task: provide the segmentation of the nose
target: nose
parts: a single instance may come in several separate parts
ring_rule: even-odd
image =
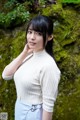
[[[31,35],[31,40],[35,40],[35,34],[34,31]]]

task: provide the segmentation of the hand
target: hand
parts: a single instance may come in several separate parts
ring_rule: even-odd
[[[28,43],[27,43],[24,48],[23,51],[23,52],[27,54],[31,54],[33,51],[33,49],[29,48],[29,47]]]

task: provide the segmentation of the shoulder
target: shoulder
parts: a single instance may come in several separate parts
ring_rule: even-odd
[[[57,65],[53,57],[51,57],[47,52],[44,57],[44,67],[53,67],[54,65],[57,66]]]
[[[58,67],[56,62],[53,57],[51,57],[47,52],[44,57],[44,58],[43,62],[44,60],[43,64],[43,70],[48,71],[55,71],[60,72],[60,71]]]

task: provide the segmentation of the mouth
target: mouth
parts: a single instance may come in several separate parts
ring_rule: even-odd
[[[28,43],[33,46],[37,43],[32,42],[30,42]]]

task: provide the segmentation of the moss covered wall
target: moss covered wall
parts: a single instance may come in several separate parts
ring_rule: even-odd
[[[78,11],[70,6],[62,6],[62,4],[57,4],[49,7],[43,8],[44,9],[40,10],[41,14],[47,15],[51,17],[53,19],[54,23],[54,47],[53,45],[54,56],[60,69],[62,74],[61,76],[61,80],[59,86],[59,94],[57,100],[55,104],[53,116],[53,120],[80,120],[80,11]],[[20,28],[16,29],[13,31],[7,32],[0,30],[0,112],[3,111],[8,112],[9,116],[8,120],[14,120],[14,103],[16,98],[16,94],[15,87],[13,80],[11,81],[4,81],[1,76],[3,70],[5,66],[17,56],[22,50],[25,43],[25,30]]]

